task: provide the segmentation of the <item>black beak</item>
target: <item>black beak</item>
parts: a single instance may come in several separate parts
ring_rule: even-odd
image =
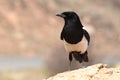
[[[65,18],[66,16],[63,14],[56,14],[56,16],[57,16]]]

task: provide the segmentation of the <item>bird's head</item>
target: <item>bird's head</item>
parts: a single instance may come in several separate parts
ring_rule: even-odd
[[[67,11],[69,12],[65,12],[55,15],[63,18],[66,20],[71,20],[76,21],[74,20],[79,20],[79,17],[75,12],[71,11]]]

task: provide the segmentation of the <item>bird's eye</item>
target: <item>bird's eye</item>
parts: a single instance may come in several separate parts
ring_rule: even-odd
[[[69,13],[69,18],[73,19],[74,17],[74,15],[70,14]]]
[[[72,17],[71,13],[70,15],[69,13],[69,17]]]

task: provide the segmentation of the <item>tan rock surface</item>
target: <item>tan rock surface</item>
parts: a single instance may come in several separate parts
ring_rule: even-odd
[[[47,79],[43,79],[46,80],[120,80],[120,68],[107,68],[107,65],[105,64],[98,64],[90,66],[89,66],[86,68],[84,68],[76,70],[66,72],[60,73],[54,76]]]

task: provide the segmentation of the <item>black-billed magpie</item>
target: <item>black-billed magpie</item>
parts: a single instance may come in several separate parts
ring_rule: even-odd
[[[79,61],[81,64],[84,60],[84,62],[88,62],[88,56],[87,49],[90,41],[90,37],[88,32],[84,29],[83,30],[83,26],[80,20],[78,15],[74,12],[72,11],[67,11],[69,12],[64,12],[56,15],[56,16],[60,16],[60,17],[64,18],[65,23],[63,29],[61,33],[61,38],[60,36],[61,40],[65,41],[64,42],[64,45],[66,50],[69,54],[69,58],[70,64],[71,67],[71,63],[73,59],[74,56],[75,60]]]

